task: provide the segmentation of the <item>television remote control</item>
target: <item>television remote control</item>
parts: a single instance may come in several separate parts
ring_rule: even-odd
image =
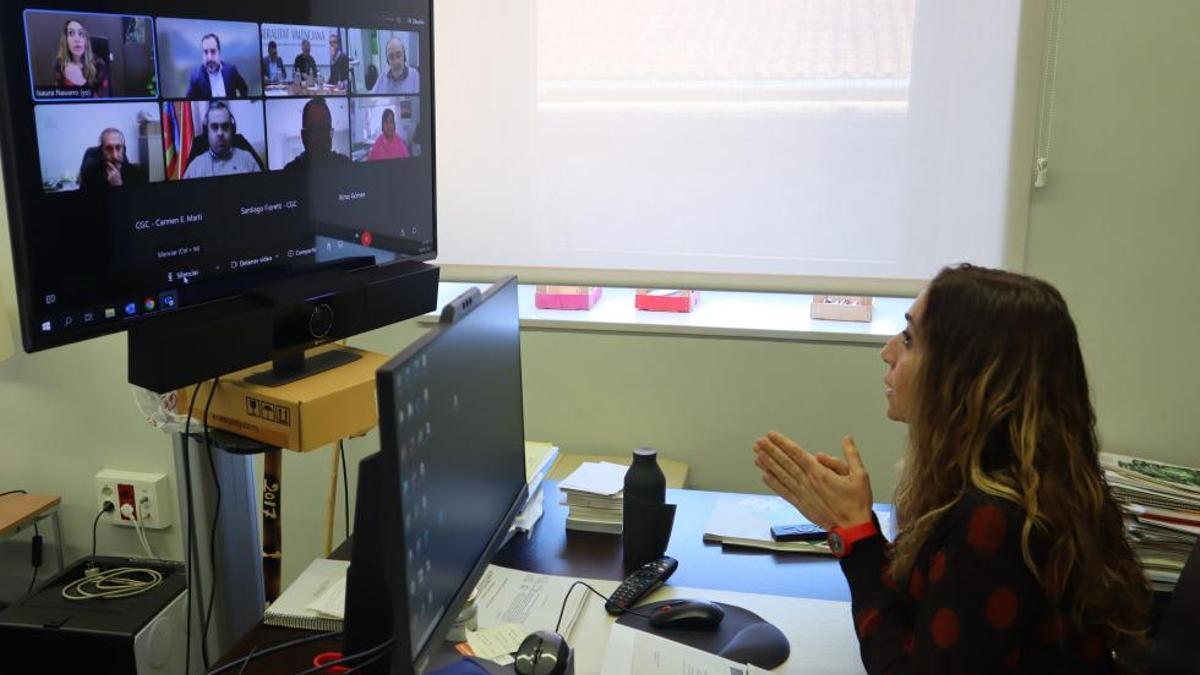
[[[640,599],[663,584],[674,572],[678,566],[677,560],[668,556],[663,556],[645,564],[630,574],[614,592],[605,605],[605,610],[612,615],[618,615],[630,608]]]

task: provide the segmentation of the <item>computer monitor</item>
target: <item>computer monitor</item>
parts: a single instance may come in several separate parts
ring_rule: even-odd
[[[35,351],[157,322],[207,304],[239,298],[266,286],[260,305],[314,302],[357,286],[373,290],[378,279],[344,282],[344,274],[432,259],[436,255],[431,0],[340,0],[325,2],[282,2],[278,0],[210,0],[166,4],[159,0],[17,0],[0,6],[0,139],[24,348]],[[325,301],[336,317],[319,316],[315,331],[275,339],[285,347],[379,326],[371,312],[391,304],[366,300],[347,310]],[[319,270],[329,273],[316,287],[289,294],[288,285]],[[255,310],[231,304],[218,315]],[[353,311],[353,327],[337,323]]]
[[[439,325],[380,369],[376,378],[380,412],[380,451],[360,463],[351,563],[348,575],[344,653],[380,656],[366,672],[408,675],[422,672],[495,552],[502,545],[511,524],[527,496],[524,465],[524,442],[517,290],[515,277],[492,286],[486,293],[468,293],[446,307]]]

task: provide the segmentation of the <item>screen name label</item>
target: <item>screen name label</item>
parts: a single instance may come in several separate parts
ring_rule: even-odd
[[[198,213],[184,214],[172,217],[163,217],[152,219],[146,219],[135,221],[134,226],[135,230],[140,231],[186,224],[199,223],[204,221],[204,212],[196,212]]]
[[[287,201],[277,202],[241,207],[240,212],[242,216],[259,215],[279,211],[295,209],[299,207],[299,200],[285,200]]]

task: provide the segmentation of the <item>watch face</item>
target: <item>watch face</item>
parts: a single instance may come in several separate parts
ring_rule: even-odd
[[[840,556],[843,551],[843,541],[840,535],[835,532],[831,532],[828,537],[828,541],[831,553],[836,556]]]

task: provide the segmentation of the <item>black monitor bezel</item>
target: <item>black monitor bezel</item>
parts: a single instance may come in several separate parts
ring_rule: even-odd
[[[345,653],[349,654],[378,646],[386,639],[381,634],[380,616],[356,616],[363,592],[379,594],[373,600],[377,603],[385,599],[391,604],[385,614],[390,620],[391,637],[390,657],[366,668],[363,672],[413,675],[422,672],[443,643],[443,639],[493,558],[507,540],[510,527],[529,497],[528,484],[524,482],[476,562],[424,643],[414,654],[410,646],[406,590],[408,582],[404,553],[394,545],[404,540],[404,527],[398,490],[388,480],[400,475],[398,432],[395,416],[384,412],[396,408],[394,376],[407,363],[458,322],[443,318],[439,324],[379,368],[376,378],[380,420],[380,451],[361,461],[359,473],[359,489],[356,501],[355,529],[346,600]],[[495,283],[464,311],[456,315],[461,318],[503,291],[517,295],[517,277],[509,277]],[[383,541],[363,540],[361,527],[368,518],[372,523],[367,527],[381,533],[399,533]],[[365,579],[357,575],[355,555],[367,556]],[[371,579],[372,575],[389,575],[391,579]],[[518,319],[517,361],[520,356]],[[386,611],[376,603],[373,610]],[[524,405],[521,399],[519,403],[523,416]],[[518,380],[523,379],[518,367]]]
[[[3,181],[22,346],[26,353],[34,353],[129,330],[137,325],[197,308],[239,299],[254,291],[257,285],[277,282],[281,279],[300,279],[343,264],[336,261],[324,267],[315,266],[283,273],[273,272],[221,280],[241,289],[219,295],[175,312],[146,316],[110,323],[98,322],[94,325],[67,333],[59,331],[43,335],[36,330],[34,311],[36,304],[32,286],[32,274],[25,254],[29,245],[20,171],[15,153],[15,132],[9,108],[12,103],[0,104],[0,169],[3,173]],[[426,66],[429,76],[428,92],[429,110],[428,120],[431,199],[431,220],[432,250],[428,253],[409,255],[373,267],[381,268],[415,262],[436,260],[438,249],[436,85],[434,0],[426,0],[428,23]],[[11,95],[8,65],[0,65],[0,92]],[[50,0],[36,8],[51,11],[68,8],[71,4]],[[6,54],[11,42],[0,32],[0,56]],[[155,18],[181,14],[177,9],[168,12],[164,7],[161,14],[149,15]],[[104,13],[120,13],[105,3]],[[32,82],[22,78],[22,86],[29,87],[32,95]],[[29,106],[36,104],[30,95]],[[21,10],[22,15],[31,8]]]

